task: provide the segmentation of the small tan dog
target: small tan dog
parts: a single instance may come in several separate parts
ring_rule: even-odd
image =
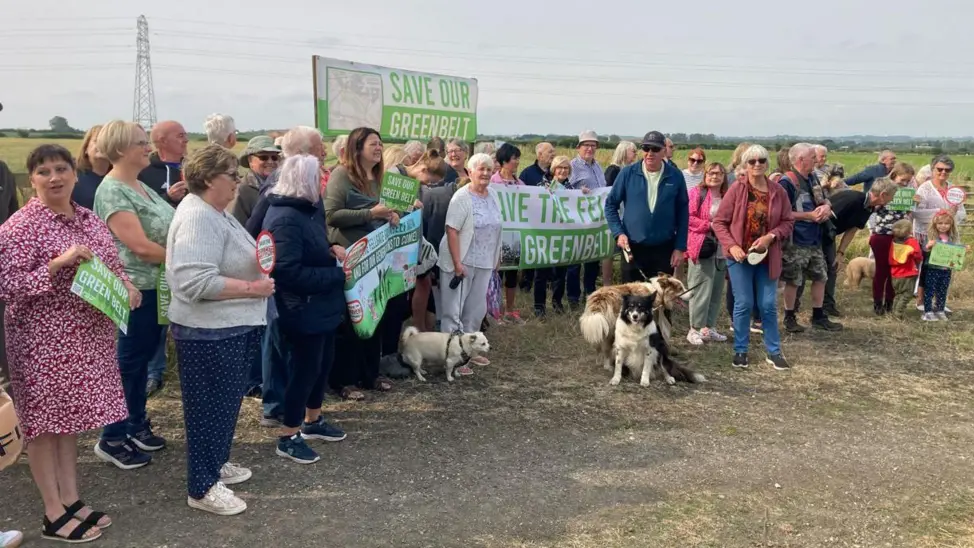
[[[845,270],[846,278],[844,284],[847,287],[860,287],[861,282],[864,278],[873,279],[875,275],[876,265],[875,260],[864,257],[857,257],[849,262]]]

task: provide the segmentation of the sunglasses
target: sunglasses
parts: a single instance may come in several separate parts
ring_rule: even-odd
[[[757,159],[751,159],[747,161],[748,165],[754,166],[755,165],[765,165],[767,162],[767,158],[759,158]]]
[[[705,160],[698,158],[694,158],[692,157],[688,159],[689,163],[696,164],[703,163],[704,161]]]
[[[663,148],[658,146],[652,145],[642,145],[641,149],[645,152],[650,152],[657,153],[662,152]]]
[[[265,162],[272,161],[276,162],[279,158],[279,154],[254,154],[260,161]]]
[[[939,173],[951,173],[953,170],[953,168],[944,168],[938,167],[934,169]]]

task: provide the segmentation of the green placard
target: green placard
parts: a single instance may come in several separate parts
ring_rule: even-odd
[[[168,314],[168,310],[171,300],[171,292],[165,274],[165,263],[161,263],[159,267],[156,286],[157,292],[157,323],[160,325],[169,325]]]
[[[71,286],[71,292],[77,295],[90,304],[107,315],[118,327],[126,335],[130,309],[128,292],[122,281],[102,262],[98,258],[94,257],[80,264]]]
[[[903,187],[899,189],[894,196],[892,202],[888,205],[888,209],[895,211],[912,211],[915,207],[914,197],[916,193],[915,189]]]
[[[387,171],[382,177],[379,200],[381,204],[385,205],[395,211],[404,212],[410,209],[419,195],[420,181]]]
[[[932,247],[929,259],[929,265],[958,270],[964,269],[964,263],[966,252],[966,246],[960,245],[938,242]]]

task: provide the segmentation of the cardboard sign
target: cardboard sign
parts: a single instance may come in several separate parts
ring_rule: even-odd
[[[264,230],[258,236],[256,242],[256,254],[259,270],[267,276],[271,273],[276,263],[276,246],[273,237],[269,231]]]
[[[932,247],[929,259],[929,265],[958,270],[964,269],[964,263],[966,252],[966,246],[939,242]]]
[[[408,211],[413,205],[418,196],[420,188],[420,181],[395,173],[386,171],[383,175],[379,196],[379,202],[394,211],[401,212]]]
[[[171,300],[171,292],[166,279],[165,270],[165,263],[160,264],[156,287],[157,293],[157,323],[160,325],[169,325],[168,314],[168,310]]]
[[[127,334],[127,326],[130,310],[130,305],[128,292],[122,281],[103,263],[95,257],[80,264],[71,286],[70,291],[107,315],[118,327],[123,333]]]
[[[916,189],[906,187],[898,189],[893,199],[887,207],[890,211],[912,211],[915,207],[914,197],[916,193]]]
[[[966,198],[966,192],[962,188],[954,186],[949,188],[946,193],[945,197],[945,201],[952,206],[960,206],[965,202]]]

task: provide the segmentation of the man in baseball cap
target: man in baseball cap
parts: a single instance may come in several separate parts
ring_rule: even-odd
[[[605,202],[605,216],[612,234],[626,259],[622,266],[623,282],[642,281],[661,272],[671,274],[682,262],[687,243],[689,213],[685,179],[681,171],[665,160],[666,138],[660,131],[650,131],[643,138],[641,146],[644,156],[643,161],[626,166],[620,171]],[[620,218],[620,207],[625,207],[625,218]]]

